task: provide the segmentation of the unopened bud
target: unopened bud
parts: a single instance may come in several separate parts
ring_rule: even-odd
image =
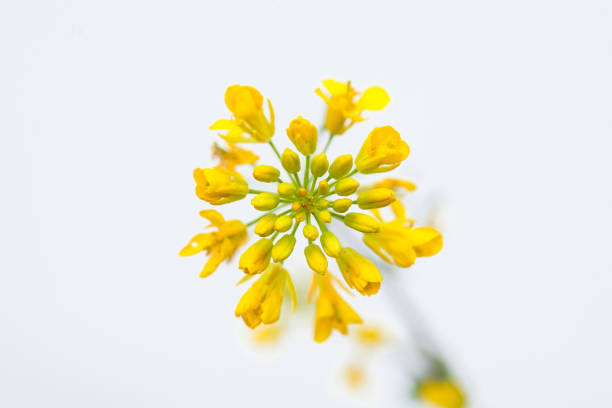
[[[277,194],[266,192],[259,194],[252,199],[251,203],[257,210],[264,211],[268,211],[276,208],[279,203],[280,198]]]
[[[273,182],[278,180],[280,176],[280,170],[272,166],[268,165],[256,165],[253,170],[253,177],[257,180],[263,182]]]
[[[353,200],[348,198],[342,198],[344,199],[339,199],[334,201],[332,205],[332,207],[334,211],[342,213],[347,211],[351,206],[353,204]]]
[[[320,221],[324,223],[330,223],[331,221],[331,213],[327,210],[323,210],[319,212],[318,216]]]
[[[334,234],[329,231],[325,231],[321,236],[320,241],[324,251],[329,256],[335,258],[339,254],[341,250],[341,246],[339,240]]]
[[[286,234],[274,245],[271,251],[271,255],[274,262],[280,262],[288,258],[291,254],[294,248],[296,241],[295,236],[288,234]]]
[[[335,188],[336,193],[341,196],[346,196],[354,193],[358,188],[360,184],[359,182],[352,178],[345,178],[338,181]]]
[[[319,235],[319,231],[318,230],[315,226],[311,224],[308,224],[304,226],[303,231],[303,235],[310,241],[312,241],[316,240]]]
[[[291,216],[287,215],[283,215],[279,217],[275,221],[274,225],[274,229],[279,232],[284,232],[288,231],[291,227],[293,223],[293,220]]]
[[[278,185],[277,190],[278,194],[284,197],[289,197],[293,196],[296,192],[296,186],[290,183],[284,182]]]
[[[369,233],[378,232],[380,226],[380,222],[375,218],[371,216],[365,214],[357,213],[347,213],[344,218],[344,224],[351,228],[364,233]]]
[[[393,190],[386,188],[377,188],[373,189],[364,191],[359,194],[357,199],[357,203],[361,209],[371,209],[384,207],[388,205],[396,200]]]
[[[329,168],[329,175],[333,178],[337,179],[342,177],[349,173],[353,165],[353,160],[351,154],[346,154],[337,157],[333,162]]]
[[[286,148],[281,156],[281,163],[284,168],[290,173],[296,173],[300,171],[301,166],[299,156],[289,148]]]
[[[322,195],[326,195],[330,190],[329,184],[326,180],[322,180],[319,182],[318,189],[318,193]]]
[[[271,234],[274,230],[275,221],[277,220],[277,214],[268,214],[261,218],[257,223],[254,230],[255,234],[256,234],[262,237],[265,237]]]
[[[319,177],[325,174],[328,170],[329,164],[327,157],[325,153],[321,153],[314,156],[311,161],[311,172],[315,177]]]
[[[307,262],[310,268],[316,272],[320,274],[325,274],[327,270],[328,266],[328,261],[320,247],[315,244],[311,244],[306,247],[304,251]]]

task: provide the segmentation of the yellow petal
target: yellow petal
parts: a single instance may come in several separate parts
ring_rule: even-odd
[[[200,216],[210,221],[212,226],[219,226],[223,224],[224,222],[224,218],[222,214],[215,210],[203,210],[199,212]]]
[[[287,287],[288,287],[291,299],[292,307],[292,312],[295,313],[297,302],[297,297],[295,287],[293,283],[289,273],[287,273]]]
[[[443,243],[442,235],[435,229],[430,227],[420,227],[411,230],[411,238],[416,254],[421,257],[432,256],[438,253],[442,249]]]
[[[349,88],[348,87],[347,83],[340,82],[332,79],[327,79],[322,81],[323,85],[332,96],[346,94]]]
[[[381,110],[388,104],[390,100],[389,96],[383,88],[376,86],[366,89],[361,98],[357,101],[356,106],[358,110]]]
[[[209,130],[231,130],[237,127],[238,127],[238,125],[234,120],[224,119],[219,119],[221,120],[217,120],[214,124],[210,126]]]

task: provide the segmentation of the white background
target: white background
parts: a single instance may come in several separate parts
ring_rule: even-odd
[[[443,253],[404,272],[402,282],[424,312],[472,394],[475,407],[603,407],[612,405],[612,263],[611,259],[612,11],[609,1],[572,1],[286,2],[10,1],[0,3],[0,114],[2,198],[0,304],[0,405],[8,407],[259,406],[354,406],[354,402],[332,390],[336,370],[348,343],[337,335],[323,345],[312,343],[310,328],[299,331],[280,350],[262,357],[245,346],[243,325],[232,314],[242,289],[232,286],[241,274],[229,265],[204,281],[197,277],[205,258],[179,259],[177,252],[203,225],[196,212],[206,206],[193,195],[192,168],[210,166],[211,122],[227,116],[222,93],[232,83],[252,84],[273,101],[278,117],[278,145],[287,145],[282,130],[298,113],[317,121],[324,107],[313,91],[322,78],[352,79],[359,90],[376,83],[388,89],[393,102],[332,147],[331,154],[356,150],[372,125],[392,124],[413,149],[397,175],[414,179],[421,187],[413,202],[434,197],[444,205],[448,222]],[[394,314],[379,298],[354,301],[361,313]],[[374,405],[392,400],[387,390],[361,402]]]

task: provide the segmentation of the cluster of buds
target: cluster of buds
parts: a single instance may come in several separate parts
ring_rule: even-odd
[[[236,220],[225,222],[220,214],[212,210],[206,214],[217,228],[216,232],[196,235],[180,254],[189,255],[205,250],[213,254],[216,267],[222,259],[230,259],[244,240],[250,227],[260,238],[241,254],[237,265],[245,274],[243,282],[256,275],[261,276],[242,297],[235,312],[251,328],[276,322],[279,317],[284,295],[290,293],[295,308],[296,295],[290,275],[282,265],[296,250],[298,229],[307,241],[303,251],[307,265],[314,273],[312,292],[317,291],[315,326],[315,341],[325,341],[334,328],[346,335],[348,324],[361,322],[359,315],[343,300],[334,288],[341,281],[330,273],[330,260],[334,260],[346,284],[362,295],[374,295],[380,290],[382,275],[372,261],[354,249],[344,245],[332,231],[332,226],[341,225],[362,233],[364,242],[384,260],[401,267],[411,267],[416,257],[433,255],[442,248],[442,237],[435,229],[426,227],[413,228],[414,220],[407,219],[396,194],[399,189],[410,190],[411,182],[394,179],[387,179],[363,188],[356,176],[387,172],[399,166],[409,156],[409,146],[392,126],[375,127],[368,135],[357,155],[345,154],[330,159],[325,153],[334,136],[343,134],[355,123],[363,120],[362,111],[383,109],[389,101],[387,93],[380,87],[368,88],[356,102],[358,94],[349,83],[328,80],[323,83],[331,96],[324,95],[320,89],[316,91],[327,102],[327,115],[324,127],[328,135],[327,143],[319,154],[319,133],[316,126],[301,116],[291,121],[285,132],[296,150],[287,147],[281,154],[272,141],[275,132],[274,113],[270,101],[268,117],[263,110],[263,96],[253,87],[236,85],[227,88],[225,101],[234,118],[218,120],[210,129],[224,131],[220,135],[228,144],[229,150],[216,149],[216,153],[222,160],[220,166],[195,170],[196,196],[215,206],[241,200],[250,195],[253,208],[264,213],[246,224]],[[255,164],[258,158],[247,150],[237,147],[235,143],[268,143],[281,165]],[[235,168],[241,164],[240,157],[244,157],[244,163],[252,165],[252,178],[268,187],[253,188]],[[380,215],[379,208],[391,206],[396,219],[385,222]],[[206,276],[211,273],[209,267],[201,275]]]

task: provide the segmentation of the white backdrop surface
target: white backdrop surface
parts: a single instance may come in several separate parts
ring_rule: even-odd
[[[323,345],[312,343],[309,330],[293,333],[278,351],[259,356],[244,345],[242,324],[232,314],[242,290],[232,287],[239,274],[229,266],[203,281],[197,277],[204,258],[179,259],[176,252],[203,226],[196,212],[205,206],[193,195],[192,169],[210,164],[209,147],[215,136],[206,128],[216,119],[227,116],[223,101],[224,88],[233,83],[252,84],[274,102],[280,131],[298,113],[315,120],[322,116],[323,104],[313,91],[323,78],[351,79],[361,89],[376,83],[388,89],[393,102],[344,140],[332,145],[332,154],[356,149],[373,125],[392,124],[411,146],[411,156],[395,174],[415,180],[420,187],[415,203],[434,197],[444,205],[447,223],[443,253],[406,271],[401,280],[429,320],[467,384],[477,407],[602,407],[612,405],[612,262],[610,257],[612,221],[612,11],[610,1],[467,1],[416,2],[150,1],[3,1],[0,5],[0,107],[2,202],[0,301],[0,405],[5,407],[262,406],[355,406],[355,402],[330,390],[346,343],[337,335]],[[383,369],[375,397],[359,401],[365,406],[394,406]],[[395,313],[380,299],[356,302],[361,313],[385,316]]]

